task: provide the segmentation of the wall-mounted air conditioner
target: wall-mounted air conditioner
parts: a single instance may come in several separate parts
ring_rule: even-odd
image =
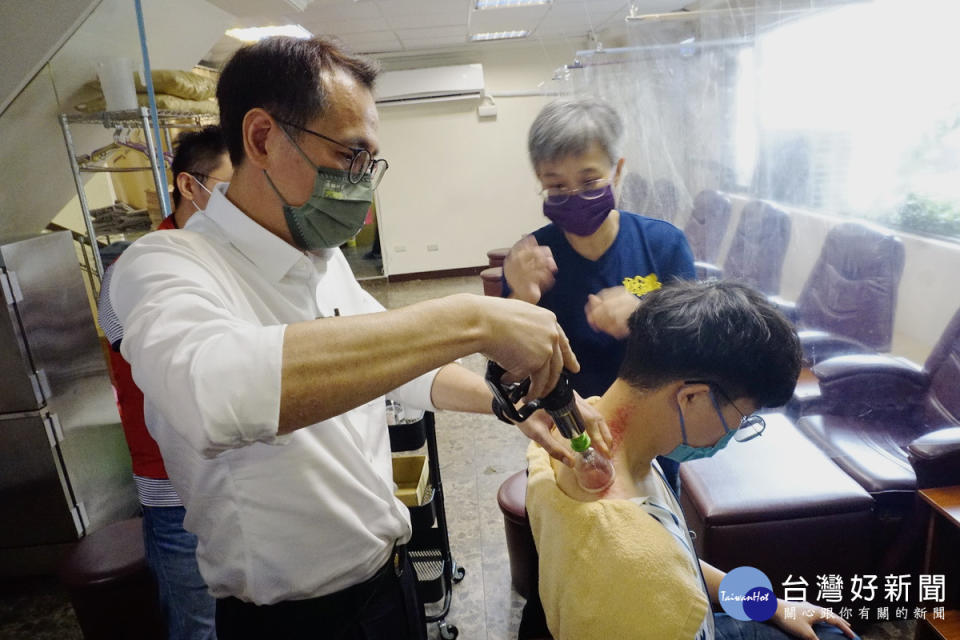
[[[378,105],[408,104],[451,100],[479,99],[483,96],[484,86],[483,68],[481,64],[471,64],[386,72],[378,76],[375,87],[375,97]]]

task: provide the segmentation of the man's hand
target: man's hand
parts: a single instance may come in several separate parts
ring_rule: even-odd
[[[477,300],[484,305],[485,319],[481,352],[488,358],[496,362],[508,372],[509,379],[518,380],[530,377],[531,383],[527,399],[543,397],[555,387],[563,368],[575,373],[580,370],[580,366],[570,347],[568,340],[552,312],[518,300],[484,297]]]
[[[777,610],[770,622],[774,624],[789,635],[806,640],[817,640],[817,636],[813,629],[813,624],[819,622],[829,623],[837,627],[849,638],[853,638],[857,636],[846,621],[829,610],[804,602],[789,602],[778,600]],[[796,615],[790,618],[786,618],[785,611],[788,606],[795,609]]]
[[[589,295],[585,310],[587,321],[594,330],[604,332],[618,339],[624,339],[629,333],[628,320],[639,304],[639,299],[622,286],[618,286],[601,290],[598,294]]]
[[[574,392],[577,407],[584,422],[585,429],[590,437],[592,446],[601,454],[609,459],[612,457],[613,437],[603,416],[595,409],[591,400],[595,401],[600,398],[595,397],[588,400],[583,399],[578,393]]]
[[[524,237],[514,245],[505,259],[503,267],[505,277],[512,291],[515,298],[533,304],[538,303],[543,293],[551,288],[555,283],[554,275],[558,269],[550,248],[539,245],[532,234]]]
[[[551,432],[554,427],[551,417],[545,411],[541,410],[536,412],[525,421],[517,425],[522,433],[542,446],[549,455],[570,467],[574,465],[574,456],[572,450],[562,442],[562,439],[554,437]],[[601,414],[594,409],[592,405],[582,399],[579,395],[575,393],[576,404],[584,421],[585,430],[590,436],[592,445],[600,453],[609,458],[611,454],[612,438],[609,428]]]

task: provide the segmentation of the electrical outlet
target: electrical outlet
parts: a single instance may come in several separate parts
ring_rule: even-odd
[[[435,243],[426,245],[427,252],[435,252],[439,250],[439,245]]]
[[[398,245],[394,246],[394,252],[397,253],[401,253],[406,252],[406,247],[403,245]]]

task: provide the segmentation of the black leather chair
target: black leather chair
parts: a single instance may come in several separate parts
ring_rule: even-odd
[[[776,295],[780,290],[780,283],[783,265],[791,233],[791,219],[785,211],[767,202],[755,200],[747,203],[744,207],[722,269],[712,264],[697,264],[697,274],[700,279],[721,277],[746,283],[755,287],[767,295]]]
[[[838,225],[829,231],[819,256],[795,304],[777,298],[773,299],[801,330],[800,335],[807,366],[835,355],[889,351],[892,339],[897,293],[904,265],[904,248],[899,238],[887,230],[853,222]]]
[[[848,576],[869,571],[874,555],[873,517],[874,501],[868,493],[799,432],[789,418],[779,413],[764,414],[768,426],[760,437],[745,443],[732,442],[714,457],[681,463],[680,477],[683,489],[680,498],[688,526],[695,533],[694,544],[701,558],[725,571],[744,565],[758,568],[770,578],[776,592],[781,593],[780,585],[790,576],[802,576],[813,585],[817,575],[830,573]]]
[[[713,190],[704,190],[699,193],[694,200],[694,205],[689,219],[684,228],[684,232],[693,253],[695,260],[707,263],[716,263],[721,243],[726,232],[731,214],[731,204],[729,198],[721,192]]]
[[[800,400],[795,398],[791,405],[792,412],[803,416],[796,423],[798,429],[874,498],[885,546],[897,545],[900,562],[914,560],[921,542],[916,535],[916,492],[918,488],[960,483],[960,361],[960,315],[957,311],[922,368],[904,359],[874,354],[835,357],[818,364],[811,370],[818,380],[817,389]],[[900,529],[906,529],[913,536],[905,538]]]

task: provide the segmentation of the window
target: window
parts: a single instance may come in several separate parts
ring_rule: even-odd
[[[960,238],[960,87],[952,61],[960,60],[960,44],[955,37],[955,26],[960,18],[960,4],[949,0],[880,0],[843,7],[785,23],[759,36],[752,46],[739,51],[735,114],[735,170],[738,182],[757,195],[790,204],[871,219],[906,230]]]

